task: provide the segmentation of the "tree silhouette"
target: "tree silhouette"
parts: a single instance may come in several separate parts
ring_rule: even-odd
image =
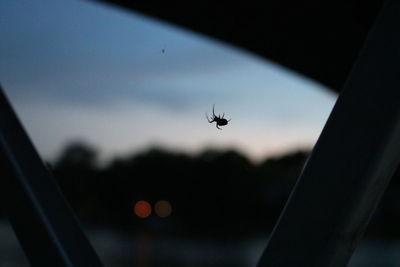
[[[56,168],[85,168],[90,169],[95,168],[97,161],[97,150],[94,148],[80,141],[76,141],[67,145],[63,150],[58,158],[55,163]]]
[[[180,234],[214,238],[226,238],[243,237],[252,234],[267,233],[271,231],[309,155],[308,151],[298,151],[277,157],[269,158],[259,164],[253,164],[245,156],[234,150],[206,150],[196,156],[158,148],[154,148],[123,158],[116,158],[107,168],[99,169],[96,164],[97,150],[83,143],[72,143],[65,148],[56,162],[53,171],[67,198],[82,220],[94,224],[107,225],[116,229],[147,229],[147,231],[159,231],[163,234]],[[400,172],[398,170],[368,230],[370,234],[400,237],[397,227],[400,218],[398,194],[400,190],[399,182]],[[167,218],[160,218],[154,215],[146,219],[137,218],[133,212],[134,203],[144,199],[154,205],[160,199],[168,200],[172,206],[172,214]]]

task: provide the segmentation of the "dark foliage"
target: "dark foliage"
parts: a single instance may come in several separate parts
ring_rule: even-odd
[[[208,150],[195,156],[154,148],[127,158],[114,160],[108,167],[101,169],[95,167],[96,154],[94,149],[81,144],[70,144],[54,164],[53,172],[69,202],[82,220],[90,223],[107,225],[122,229],[143,229],[173,233],[180,233],[207,236],[236,237],[246,234],[254,234],[260,231],[266,232],[270,231],[279,214],[294,183],[307,157],[307,152],[299,152],[279,158],[268,160],[256,166],[244,156],[233,150],[222,151]],[[167,200],[172,204],[173,214],[167,218],[160,218],[154,215],[146,219],[137,218],[133,212],[133,207],[137,200],[147,200],[152,204],[161,199]]]
[[[72,144],[67,147],[54,165],[53,172],[72,207],[78,213],[78,217],[86,223],[109,226],[120,230],[149,231],[165,234],[179,234],[217,238],[235,238],[248,236],[254,234],[265,234],[271,231],[308,157],[308,152],[300,151],[274,158],[267,159],[259,164],[254,164],[238,152],[231,150],[223,151],[207,150],[196,156],[154,148],[127,158],[116,159],[106,168],[96,168],[96,150],[83,144]],[[380,206],[372,219],[367,234],[392,236],[400,236],[397,226],[400,221],[400,201],[398,195],[400,188],[400,173],[398,170]],[[153,205],[160,199],[168,200],[173,208],[172,215],[167,218],[161,218],[153,214],[145,219],[138,218],[133,211],[134,204],[139,200],[146,200]]]

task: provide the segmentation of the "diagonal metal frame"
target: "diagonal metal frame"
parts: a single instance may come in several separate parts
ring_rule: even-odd
[[[59,266],[90,267],[103,266],[81,229],[71,209],[64,198],[54,179],[48,171],[34,148],[0,86],[0,186],[2,201],[17,236],[31,265],[40,267],[47,266]]]
[[[346,265],[363,233],[370,217],[400,160],[400,36],[397,31],[400,27],[400,2],[393,0],[387,2],[368,38],[365,46],[300,177],[274,230],[264,253],[259,263],[259,267],[274,266],[342,266]],[[0,179],[3,201],[19,240],[33,266],[102,266],[55,182],[46,169],[0,88]]]
[[[271,235],[270,239],[258,265],[259,267],[280,266],[346,266],[356,246],[363,234],[370,218],[400,161],[400,1],[391,0],[386,2],[371,31],[347,81],[300,177]]]

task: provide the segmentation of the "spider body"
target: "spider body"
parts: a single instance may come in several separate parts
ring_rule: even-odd
[[[206,117],[209,123],[217,122],[216,123],[216,128],[220,130],[223,130],[218,126],[224,126],[228,124],[228,123],[231,119],[228,120],[224,118],[224,112],[222,116],[220,115],[216,116],[214,110],[214,106],[216,105],[213,105],[213,115],[210,119],[209,117],[207,113],[206,112]]]

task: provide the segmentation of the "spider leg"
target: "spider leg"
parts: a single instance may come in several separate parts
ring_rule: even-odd
[[[224,118],[224,114],[223,112],[222,118]]]
[[[213,116],[216,117],[214,110],[215,104],[213,104]]]
[[[220,130],[222,130],[222,129],[218,127],[218,124],[216,124],[216,128]]]
[[[209,120],[208,114],[206,112],[205,114],[208,122],[211,123],[213,122],[213,120]]]

